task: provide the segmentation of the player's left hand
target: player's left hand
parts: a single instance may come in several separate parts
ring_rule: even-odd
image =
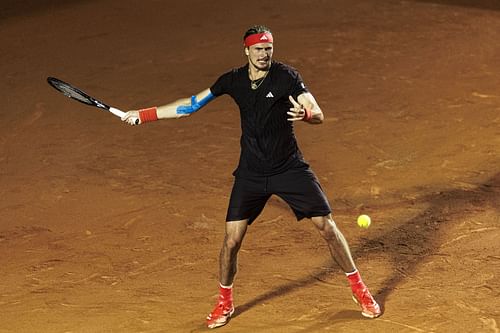
[[[299,104],[292,96],[289,96],[289,99],[293,106],[287,113],[290,117],[286,120],[291,121],[299,121],[303,120],[306,114],[306,112],[303,106],[304,105]]]

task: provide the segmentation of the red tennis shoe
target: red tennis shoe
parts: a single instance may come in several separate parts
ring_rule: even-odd
[[[362,310],[362,315],[369,318],[375,318],[379,317],[382,313],[379,304],[375,301],[367,287],[364,285],[354,290],[353,289],[353,294],[352,298],[357,304],[361,306]]]
[[[228,323],[232,314],[234,313],[234,307],[232,301],[226,301],[220,297],[216,306],[212,312],[207,316],[207,327],[211,329],[219,327],[224,325]]]

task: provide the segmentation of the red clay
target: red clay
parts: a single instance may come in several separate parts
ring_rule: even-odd
[[[500,13],[493,5],[468,7],[428,1],[276,1],[265,3],[190,0],[186,2],[146,1],[45,1],[31,5],[10,1],[0,17],[0,89],[4,103],[0,113],[0,272],[0,332],[205,332],[204,320],[217,298],[218,253],[222,240],[226,207],[239,152],[239,118],[236,105],[227,97],[218,99],[190,118],[129,127],[108,113],[66,99],[46,84],[47,75],[61,78],[121,109],[135,109],[166,103],[208,88],[220,74],[245,62],[240,37],[248,27],[259,22],[272,27],[275,38],[275,58],[297,67],[326,114],[325,124],[313,127],[300,123],[295,127],[301,148],[320,179],[334,209],[336,221],[349,241],[361,273],[386,313],[376,320],[365,319],[352,301],[346,279],[330,259],[326,245],[308,221],[297,223],[288,207],[275,197],[249,230],[239,258],[239,271],[235,285],[236,314],[222,332],[499,332],[500,304],[499,196],[500,116]],[[370,229],[357,228],[356,217],[362,213],[372,216]]]

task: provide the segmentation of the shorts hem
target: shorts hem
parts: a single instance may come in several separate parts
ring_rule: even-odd
[[[324,211],[311,213],[298,215],[296,213],[296,217],[297,221],[301,221],[302,219],[306,218],[321,217],[326,216],[332,213],[331,209],[327,211]]]

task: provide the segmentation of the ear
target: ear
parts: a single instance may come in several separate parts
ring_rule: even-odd
[[[249,54],[249,50],[248,47],[245,47],[245,53],[248,57]]]

